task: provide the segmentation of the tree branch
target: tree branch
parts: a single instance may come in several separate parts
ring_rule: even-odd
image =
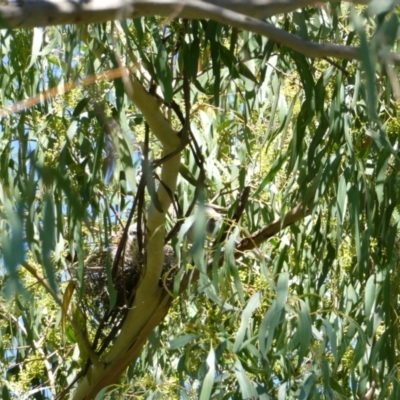
[[[313,207],[314,195],[305,207],[302,203],[297,204],[295,207],[285,214],[284,218],[279,218],[253,234],[249,237],[242,240],[236,247],[235,258],[239,258],[243,253],[244,251],[253,249],[271,237],[275,235],[285,228],[299,221],[311,213]],[[188,288],[189,284],[194,283],[200,278],[200,272],[197,268],[195,271],[190,271],[185,274],[181,280],[179,293],[181,294]],[[211,260],[208,264],[207,269],[207,273],[211,272],[214,264],[214,260]],[[224,259],[224,252],[221,252],[218,262],[221,266]]]
[[[164,317],[168,308],[160,318],[156,318],[158,311],[166,299],[170,301],[158,284],[164,261],[164,226],[166,213],[172,201],[170,193],[175,193],[180,163],[180,152],[162,164],[161,179],[163,183],[158,186],[157,195],[161,210],[151,203],[148,212],[147,225],[146,258],[143,277],[139,285],[132,305],[128,312],[120,333],[109,351],[101,360],[102,364],[91,366],[84,379],[80,382],[74,395],[74,399],[86,399],[93,398],[99,389],[117,381],[124,370],[134,359],[136,353],[131,351],[132,348],[140,350],[145,342],[149,333]],[[129,98],[141,111],[154,135],[159,139],[163,146],[163,155],[169,154],[179,147],[181,142],[178,132],[173,129],[160,110],[157,98],[145,90],[135,77],[126,83],[127,74],[125,78],[125,90]],[[153,325],[154,318],[158,321]],[[150,324],[151,330],[146,330]]]
[[[16,2],[9,2],[0,6],[0,13],[2,17],[0,24],[0,29],[9,28],[30,28],[44,26],[89,23],[99,23],[119,19],[126,19],[150,16],[178,17],[190,19],[213,19],[214,10],[213,6],[223,9],[234,11],[241,14],[262,19],[281,13],[287,13],[303,7],[326,3],[328,0],[317,1],[313,0],[99,0],[72,2],[67,0],[63,1],[57,0],[24,0]],[[368,4],[368,0],[354,0],[354,4]]]
[[[9,28],[23,27],[46,26],[58,24],[83,23],[91,23],[107,21],[116,19],[133,18],[145,16],[169,16],[192,19],[202,19],[206,18],[241,29],[247,30],[264,36],[284,46],[311,58],[335,57],[340,59],[355,60],[361,60],[361,50],[356,47],[326,43],[320,44],[305,40],[301,38],[251,16],[265,17],[271,15],[268,11],[260,12],[260,10],[274,10],[273,13],[286,12],[308,5],[313,5],[313,1],[296,0],[275,2],[263,0],[258,1],[254,0],[247,6],[244,1],[236,0],[231,4],[227,0],[216,2],[220,5],[211,4],[205,1],[190,0],[169,1],[165,0],[151,1],[142,0],[134,1],[115,0],[108,3],[98,0],[78,5],[70,2],[59,2],[55,0],[48,1],[24,2],[21,7],[11,3],[6,6],[0,6],[0,14],[4,22],[0,20],[0,28],[11,27]],[[394,53],[385,54],[385,58],[390,60],[396,65],[400,65],[400,54]],[[239,10],[240,13],[227,8]],[[247,12],[243,7],[248,7]],[[362,0],[359,3],[366,3]],[[259,11],[258,15],[255,10]]]
[[[237,250],[239,253],[244,251],[253,249],[271,237],[275,235],[285,228],[304,218],[306,216],[310,214],[312,210],[314,197],[313,197],[305,207],[302,203],[297,204],[295,207],[285,214],[284,218],[279,218],[274,221],[265,227],[256,232],[249,237],[242,240],[237,247]]]
[[[163,290],[158,304],[151,317],[141,329],[134,344],[123,353],[112,363],[104,367],[101,374],[101,379],[91,376],[90,383],[87,378],[79,385],[79,389],[74,393],[74,400],[81,399],[94,399],[99,391],[106,386],[116,383],[122,374],[131,363],[138,357],[150,334],[166,316],[173,300],[167,292]]]

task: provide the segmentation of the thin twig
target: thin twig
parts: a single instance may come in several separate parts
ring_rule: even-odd
[[[43,286],[48,293],[53,297],[57,304],[61,306],[62,305],[62,301],[55,292],[54,292],[46,278],[42,277],[40,273],[30,264],[25,261],[21,263],[21,266],[27,270],[31,275],[35,277],[38,283]]]
[[[218,234],[216,239],[212,245],[212,248],[215,248],[219,243],[223,243],[228,235],[229,227],[233,224],[237,224],[239,221],[244,211],[245,207],[247,203],[250,192],[250,186],[246,186],[240,195],[238,204],[233,215],[229,224],[224,223],[221,229],[221,233]]]

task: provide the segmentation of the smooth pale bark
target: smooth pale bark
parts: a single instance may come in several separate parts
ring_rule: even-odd
[[[168,294],[159,285],[164,259],[165,216],[172,200],[170,193],[175,193],[180,162],[180,151],[162,165],[161,178],[163,184],[158,186],[157,195],[162,211],[158,209],[151,203],[148,211],[146,231],[147,238],[146,261],[143,278],[137,290],[134,301],[129,311],[119,334],[111,348],[96,365],[91,366],[87,374],[79,383],[73,397],[75,399],[93,399],[101,388],[117,382],[123,372],[138,355],[150,333],[165,316],[172,300]],[[160,110],[157,98],[146,91],[136,78],[130,79],[128,69],[124,77],[126,93],[130,99],[141,111],[152,132],[162,144],[164,157],[175,151],[182,144],[178,134],[171,126]]]
[[[105,0],[77,1],[63,0],[23,0],[20,6],[18,1],[0,5],[0,13],[2,17],[0,28],[29,28],[41,26],[87,23],[96,23],[119,19],[123,19],[147,16],[162,16],[174,18],[178,17],[192,19],[214,18],[216,8],[233,10],[241,14],[258,18],[265,18],[277,14],[290,12],[311,5],[322,4],[329,1],[325,0],[316,1],[312,0],[201,0]],[[368,0],[355,0],[355,4],[367,4]]]
[[[102,368],[91,367],[84,379],[80,381],[75,393],[71,396],[73,400],[94,399],[99,391],[105,387],[117,383],[119,379],[129,365],[139,356],[142,349],[146,342],[148,337],[151,333],[165,317],[171,304],[172,299],[169,294],[164,291],[160,295],[160,300],[153,314],[149,315],[149,321],[141,328],[135,341],[131,346],[127,346],[124,353],[120,354],[114,361],[108,364],[104,364]]]
[[[309,5],[318,4],[314,1],[294,0],[289,1],[253,0],[249,1],[243,0],[221,0],[212,2],[196,0],[180,0],[176,1],[164,0],[128,0],[95,0],[80,4],[72,2],[50,0],[40,1],[24,2],[21,7],[11,3],[6,6],[0,6],[1,15],[0,28],[7,26],[11,28],[22,27],[47,26],[58,24],[90,23],[146,16],[163,16],[171,18],[177,18],[200,19],[207,18],[264,36],[284,46],[311,58],[331,57],[340,59],[361,60],[361,53],[357,47],[347,46],[328,43],[316,43],[305,40],[300,37],[287,32],[259,19],[274,14],[291,11]],[[384,53],[385,62],[390,62],[396,65],[400,65],[400,54],[392,53]],[[320,6],[326,0],[318,2]],[[361,0],[356,3],[364,3],[365,0]]]

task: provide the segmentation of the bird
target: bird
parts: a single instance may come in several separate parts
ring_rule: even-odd
[[[118,249],[123,236],[123,231],[121,230],[111,242],[110,254],[113,265],[112,277],[113,279],[113,284],[117,294],[117,300],[115,306],[119,308],[130,305],[129,304],[132,300],[137,288],[143,274],[144,262],[144,252],[140,250],[138,235],[136,225],[131,225],[128,229],[126,239],[122,253],[120,253],[118,260],[116,260]]]
[[[128,267],[129,269],[133,269],[137,271],[143,272],[144,264],[144,251],[143,246],[139,246],[139,241],[138,237],[137,228],[135,225],[129,226],[124,256],[124,261],[123,265]],[[175,255],[173,247],[167,244],[164,247],[164,260],[163,264],[162,273],[160,279],[174,267],[175,267]],[[140,247],[142,247],[142,251],[140,251]]]
[[[128,267],[133,268],[138,268],[142,266],[143,260],[143,250],[141,253],[140,248],[139,243],[137,229],[135,225],[131,225],[128,230],[127,240],[126,240],[123,263],[128,265]],[[117,250],[118,246],[118,245],[113,247],[113,253],[112,255],[114,260]]]
[[[162,271],[161,276],[159,280],[159,286],[161,287],[168,286],[169,288],[172,287],[174,279],[178,270],[177,268],[177,264],[175,260],[175,253],[173,247],[167,244],[164,247],[164,259]]]
[[[205,204],[206,228],[207,235],[214,238],[217,234],[222,225],[224,217],[216,210],[216,206],[208,204]]]
[[[191,227],[189,228],[187,236],[191,244],[195,241],[196,234],[199,234],[199,229],[201,225],[201,231],[205,233],[208,238],[215,238],[222,226],[224,219],[223,215],[216,210],[220,207],[206,203],[201,205],[198,202],[195,207],[194,214],[190,218],[193,222]],[[196,226],[196,225],[200,220],[200,224]]]

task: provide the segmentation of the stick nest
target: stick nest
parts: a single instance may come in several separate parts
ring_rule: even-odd
[[[100,322],[114,324],[122,319],[129,307],[133,302],[136,291],[140,283],[144,269],[144,257],[140,257],[140,263],[137,258],[133,258],[129,255],[122,254],[113,277],[112,276],[112,269],[116,248],[112,250],[99,249],[95,251],[86,259],[84,267],[84,290],[82,298],[80,302],[81,306],[93,324],[98,326]],[[164,248],[164,261],[162,274],[158,285],[162,288],[166,283],[168,287],[172,287],[174,278],[177,271],[173,248],[167,244]],[[73,279],[77,279],[77,271],[76,266],[71,273]],[[168,279],[164,279],[166,273]]]

